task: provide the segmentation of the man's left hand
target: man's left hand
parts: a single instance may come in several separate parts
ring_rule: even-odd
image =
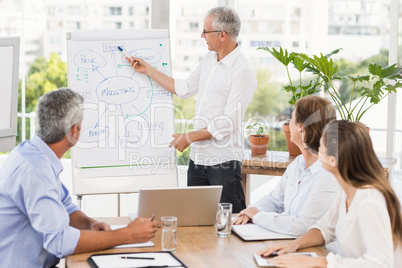
[[[169,148],[170,147],[174,146],[178,151],[183,152],[191,143],[190,136],[189,138],[189,133],[178,133],[180,134],[175,134],[171,136],[175,139],[169,144]]]

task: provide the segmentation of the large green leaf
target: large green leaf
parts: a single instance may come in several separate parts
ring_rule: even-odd
[[[375,64],[370,64],[369,67],[369,71],[371,74],[380,78],[398,79],[402,79],[401,75],[400,74],[402,70],[402,68],[401,67],[397,67],[396,64],[391,65],[383,68],[381,65]]]
[[[341,48],[337,49],[336,49],[324,56],[327,58],[329,58],[333,55],[336,54],[341,50],[343,49]]]
[[[291,99],[290,99],[288,103],[292,105],[295,105],[297,101],[300,97],[300,93],[296,94],[294,94]]]
[[[268,47],[258,47],[257,50],[264,50],[268,52],[272,55],[279,61],[286,66],[290,63],[295,56],[295,54],[293,53],[288,53],[287,49],[283,50],[281,46],[279,51],[278,51],[274,48],[272,48],[272,50]]]
[[[384,83],[380,80],[373,85],[372,91],[371,89],[370,92],[365,91],[368,93],[367,96],[369,99],[370,97],[370,103],[374,103],[375,104],[379,103],[379,102],[382,98],[383,93],[382,88],[384,85]]]
[[[301,72],[307,68],[308,64],[305,64],[305,62],[302,58],[298,57],[298,53],[291,52],[293,53],[290,54],[294,54],[293,57],[292,61],[291,61],[295,68],[300,72]]]
[[[321,89],[322,84],[318,82],[317,83],[313,83],[313,81],[310,81],[308,85],[304,86],[299,86],[299,87],[303,93],[303,96],[310,95],[317,93],[318,93],[322,90]]]
[[[296,86],[287,85],[287,86],[282,87],[288,92],[290,92],[294,94],[296,93],[298,87]]]
[[[310,57],[305,54],[302,53],[298,55],[305,61],[311,64],[312,65],[325,76],[330,79],[337,73],[338,67],[333,61],[332,59],[326,57],[322,54],[321,53],[319,57],[315,55],[312,56],[314,57]]]
[[[395,84],[395,85],[388,84],[384,86],[384,89],[388,91],[389,93],[394,92],[396,93],[396,89],[399,88],[401,88],[402,86],[402,82],[398,82],[396,83]]]

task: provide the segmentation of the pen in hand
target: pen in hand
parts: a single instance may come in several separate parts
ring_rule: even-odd
[[[150,221],[152,222],[153,221],[155,217],[155,213],[151,216]]]
[[[269,255],[265,257],[269,257],[270,258],[279,256],[278,253],[279,252],[274,251],[276,252],[273,252]]]
[[[264,255],[259,255],[263,258],[271,258],[279,256],[278,252],[276,251],[275,251],[270,254],[266,256]]]
[[[118,49],[125,57],[130,58],[131,58],[129,54],[119,46],[117,47]]]

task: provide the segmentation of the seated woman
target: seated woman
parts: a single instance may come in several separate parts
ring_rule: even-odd
[[[321,163],[318,159],[317,153],[319,146],[319,142],[323,129],[328,122],[336,118],[336,113],[334,108],[328,100],[320,97],[311,95],[304,97],[297,101],[295,111],[293,111],[290,123],[291,140],[300,148],[302,155],[298,156],[287,168],[280,182],[272,192],[264,197],[256,203],[241,211],[238,216],[233,222],[233,224],[244,224],[252,220],[256,224],[272,231],[284,234],[299,236],[305,233],[310,226],[323,216],[328,209],[336,194],[339,187],[335,179],[331,173],[322,168]],[[306,128],[310,133],[302,138],[302,133]]]
[[[337,239],[341,250],[341,254],[330,253],[325,257],[309,257],[289,254],[277,257],[270,260],[276,267],[368,267],[402,267],[402,254],[401,250],[402,238],[402,223],[401,206],[374,151],[367,128],[360,123],[342,120],[329,123],[323,134],[319,151],[319,156],[324,168],[334,175],[342,189],[337,195],[335,201],[323,217],[315,224],[311,226],[306,234],[287,244],[275,244],[258,252],[261,255],[267,255],[277,250],[279,254],[294,252],[299,249],[315,246],[321,246]]]

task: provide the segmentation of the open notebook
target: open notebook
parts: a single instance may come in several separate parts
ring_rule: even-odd
[[[271,240],[290,239],[294,239],[298,236],[294,236],[282,234],[270,231],[258,225],[250,223],[248,223],[244,225],[232,225],[232,231],[245,241]]]

